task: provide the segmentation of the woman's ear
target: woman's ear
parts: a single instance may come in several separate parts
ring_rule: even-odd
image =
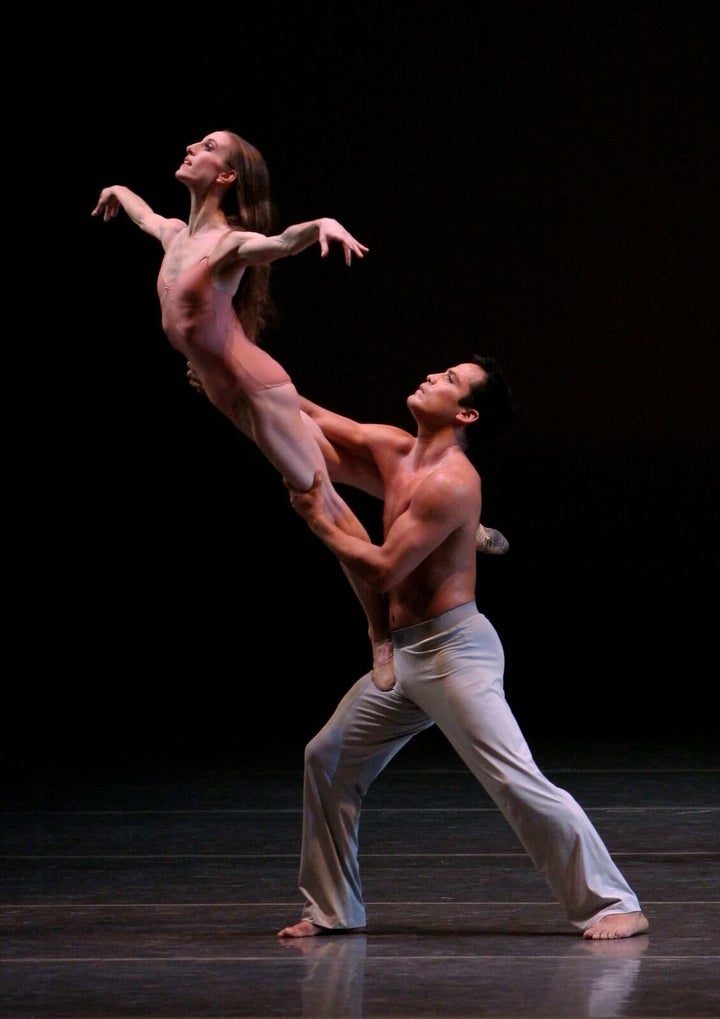
[[[237,171],[232,168],[226,168],[219,172],[216,179],[219,183],[227,185],[233,183],[237,178]]]

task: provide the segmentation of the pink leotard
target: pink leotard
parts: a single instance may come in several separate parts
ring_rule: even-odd
[[[200,261],[184,269],[172,284],[166,281],[161,266],[156,284],[162,312],[162,327],[171,344],[198,370],[208,394],[214,389],[217,394],[241,391],[246,395],[288,384],[291,380],[280,364],[265,351],[247,337],[232,304],[232,294],[220,291],[214,285],[208,266],[208,257],[204,256]]]

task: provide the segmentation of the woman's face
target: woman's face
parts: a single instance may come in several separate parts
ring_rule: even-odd
[[[229,166],[227,157],[230,150],[230,140],[226,132],[219,131],[207,135],[200,141],[187,145],[185,158],[175,173],[175,177],[188,185],[204,185],[208,187],[217,180],[228,182],[234,178],[234,172]],[[227,181],[221,178],[227,177]]]

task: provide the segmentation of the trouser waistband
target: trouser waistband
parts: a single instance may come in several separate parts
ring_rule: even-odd
[[[471,601],[455,607],[436,617],[408,627],[398,629],[391,632],[391,636],[394,648],[403,648],[417,643],[427,638],[441,633],[479,613],[475,601]]]

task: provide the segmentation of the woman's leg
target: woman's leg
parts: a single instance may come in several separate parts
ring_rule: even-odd
[[[331,483],[319,439],[306,415],[302,415],[295,385],[289,384],[261,390],[249,396],[243,403],[251,418],[251,436],[260,450],[291,486],[303,491],[311,488],[316,470],[323,470],[322,492],[327,513],[345,532],[366,541],[371,541],[368,532]],[[386,597],[368,586],[342,567],[365,613],[373,656],[373,681],[380,690],[390,690],[395,682],[393,666],[392,644],[389,633]]]

